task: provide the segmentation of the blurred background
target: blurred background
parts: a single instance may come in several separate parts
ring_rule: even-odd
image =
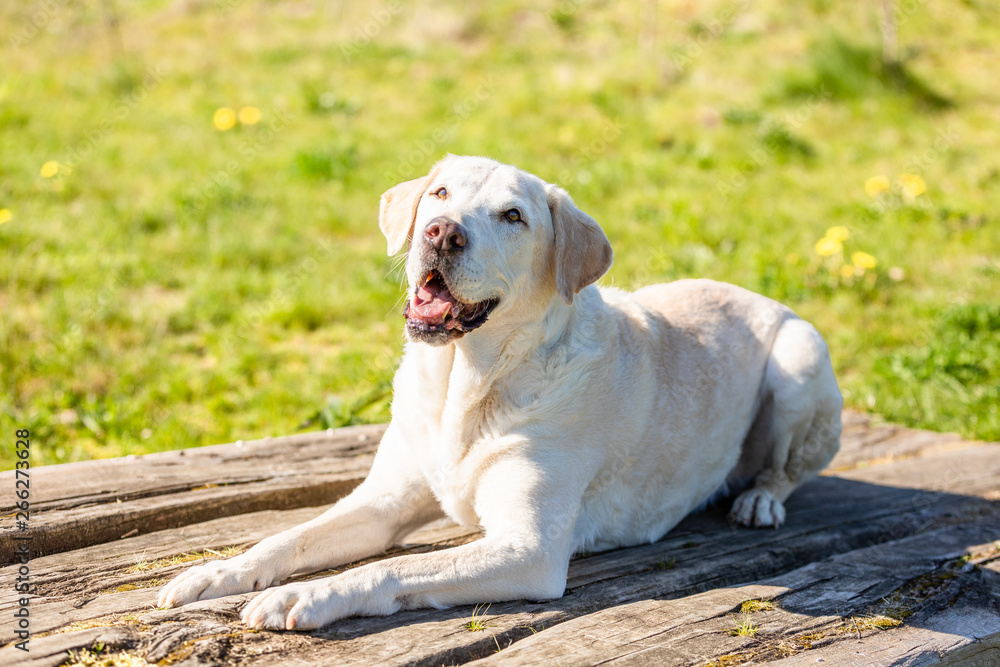
[[[629,288],[691,276],[731,281],[789,304],[827,336],[848,405],[905,424],[1000,441],[1000,131],[1000,4],[994,0],[838,2],[593,0],[359,3],[244,0],[42,0],[0,4],[0,429],[12,446],[14,428],[31,429],[34,465],[139,453],[389,419],[389,383],[402,348],[402,273],[392,270],[377,223],[378,195],[398,182],[422,175],[446,152],[492,156],[560,184],[603,225],[616,250],[616,264],[601,283]],[[13,468],[12,447],[3,446],[3,468]]]

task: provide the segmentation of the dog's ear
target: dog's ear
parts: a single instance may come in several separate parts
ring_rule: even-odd
[[[387,241],[387,254],[391,256],[396,254],[412,237],[418,206],[423,195],[437,176],[444,162],[452,156],[448,155],[444,160],[437,163],[427,176],[401,183],[391,188],[381,195],[379,210],[379,226]]]
[[[613,258],[611,244],[599,224],[576,206],[566,191],[555,185],[548,185],[546,193],[553,224],[555,240],[555,277],[557,290],[566,304],[571,304],[576,293],[597,280],[610,268]]]
[[[426,187],[429,186],[429,177],[423,177],[401,183],[391,188],[381,195],[379,210],[379,226],[387,241],[387,254],[391,256],[396,254],[412,236],[418,205]]]

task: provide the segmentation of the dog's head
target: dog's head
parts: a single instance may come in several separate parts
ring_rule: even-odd
[[[428,176],[399,184],[382,195],[378,222],[388,241],[388,251],[391,256],[409,244],[405,265],[410,291],[405,310],[407,335],[412,339],[438,345],[452,342],[490,321],[501,322],[506,316],[513,322],[544,310],[557,293],[566,303],[572,303],[575,294],[605,273],[612,263],[611,245],[598,223],[578,209],[565,191],[517,168],[484,158],[448,156],[434,167]]]

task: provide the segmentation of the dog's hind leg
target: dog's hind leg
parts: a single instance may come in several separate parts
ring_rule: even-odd
[[[737,523],[754,527],[779,527],[785,520],[784,502],[797,487],[816,476],[831,460],[839,448],[841,421],[842,398],[833,373],[828,348],[819,333],[808,323],[797,318],[785,321],[778,331],[765,370],[762,391],[764,397],[761,418],[764,422],[755,425],[751,432],[758,442],[746,444],[760,448],[760,467],[750,488],[735,499],[729,517]]]

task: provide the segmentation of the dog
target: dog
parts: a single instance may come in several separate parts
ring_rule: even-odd
[[[167,584],[158,594],[159,607],[266,589],[242,608],[242,622],[254,628],[308,630],[351,615],[389,615],[401,609],[562,597],[571,555],[657,541],[683,518],[721,494],[737,492],[729,517],[749,527],[779,527],[785,519],[784,501],[801,484],[817,475],[839,449],[842,401],[826,344],[814,327],[777,302],[735,286],[706,280],[687,280],[645,287],[633,293],[593,285],[612,266],[612,246],[599,224],[576,206],[565,190],[514,167],[485,158],[448,156],[423,177],[391,187],[380,199],[379,222],[391,257],[406,246],[405,271],[410,287],[405,312],[406,349],[393,383],[392,416],[366,480],[320,517],[262,541],[242,555],[193,567]],[[380,553],[423,524],[443,516],[485,530],[480,540],[445,550],[380,560],[333,576],[268,588],[293,574],[320,571]]]

